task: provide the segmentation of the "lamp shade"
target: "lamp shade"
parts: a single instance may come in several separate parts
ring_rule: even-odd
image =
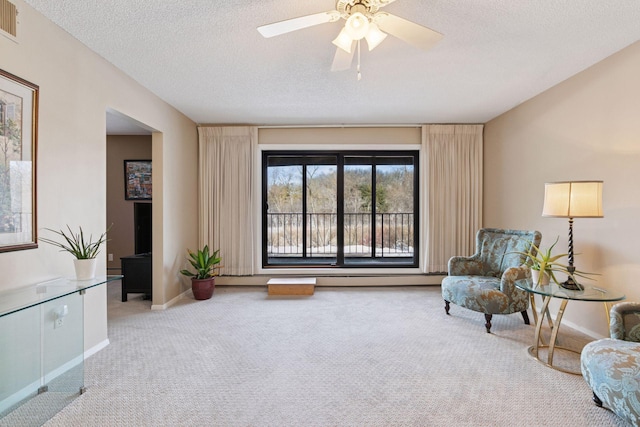
[[[542,217],[587,218],[599,218],[603,217],[602,206],[602,195],[603,181],[568,181],[564,182],[559,182],[545,183],[545,193]]]

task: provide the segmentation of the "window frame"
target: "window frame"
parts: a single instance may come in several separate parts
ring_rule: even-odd
[[[355,149],[343,150],[320,149],[306,150],[269,149],[261,151],[261,170],[262,182],[260,207],[262,229],[260,238],[261,242],[261,267],[266,270],[273,269],[307,268],[356,269],[385,269],[418,268],[420,263],[420,155],[419,149],[403,150],[392,150],[388,149],[372,150],[359,150]],[[267,250],[268,244],[268,171],[268,159],[272,156],[283,156],[304,158],[330,156],[335,156],[337,169],[336,208],[337,221],[336,228],[336,235],[337,255],[323,258],[317,257],[286,257],[298,261],[289,263],[270,263],[270,257]],[[368,262],[357,263],[345,261],[344,250],[344,176],[345,158],[350,156],[371,158],[370,165],[374,166],[372,172],[372,183],[375,183],[375,165],[390,164],[384,161],[378,162],[376,160],[392,157],[409,157],[413,159],[413,255],[409,257],[395,257],[400,261],[392,262],[390,257],[376,256],[376,249],[374,244],[371,257],[366,257]],[[375,219],[375,208],[370,213],[371,217]],[[346,257],[352,261],[358,257]],[[336,259],[331,263],[327,262],[328,259]],[[307,198],[303,190],[303,199]],[[303,219],[306,213],[303,210]],[[307,186],[303,183],[303,189]]]

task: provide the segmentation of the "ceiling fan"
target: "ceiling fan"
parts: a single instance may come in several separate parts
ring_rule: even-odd
[[[377,46],[390,34],[411,45],[424,50],[428,50],[444,36],[440,33],[397,16],[378,10],[396,0],[337,0],[335,10],[300,17],[277,22],[258,27],[258,31],[266,38],[275,36],[329,22],[335,22],[341,19],[346,20],[345,26],[333,42],[337,47],[331,70],[336,71],[349,69],[353,61],[356,46],[358,53],[358,79],[360,79],[360,41],[364,38],[368,45],[370,52]]]

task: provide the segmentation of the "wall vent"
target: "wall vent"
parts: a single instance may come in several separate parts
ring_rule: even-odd
[[[14,37],[16,37],[17,17],[17,10],[14,4],[7,0],[0,0],[0,30],[5,32]]]

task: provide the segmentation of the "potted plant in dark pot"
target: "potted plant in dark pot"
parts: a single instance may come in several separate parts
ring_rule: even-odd
[[[204,248],[195,252],[187,250],[189,256],[188,261],[195,270],[195,273],[186,269],[181,270],[180,273],[191,278],[193,295],[195,299],[200,300],[210,299],[215,289],[215,278],[218,274],[218,271],[222,266],[217,265],[221,262],[218,249],[211,253],[207,244]]]

